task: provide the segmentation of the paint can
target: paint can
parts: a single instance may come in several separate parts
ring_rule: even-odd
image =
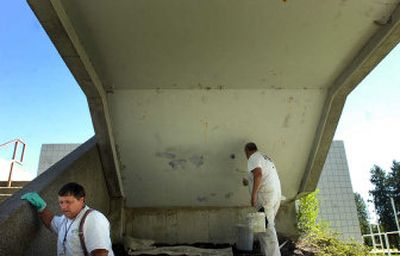
[[[255,213],[248,213],[247,216],[247,221],[248,225],[252,227],[254,233],[266,232],[265,215],[265,213],[263,212],[257,212]]]
[[[252,227],[249,225],[242,224],[238,224],[234,227],[236,227],[237,235],[236,244],[236,248],[241,251],[251,251],[253,250],[253,246],[254,236]]]

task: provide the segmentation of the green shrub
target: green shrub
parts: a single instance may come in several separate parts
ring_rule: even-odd
[[[366,246],[353,240],[349,241],[344,241],[339,238],[339,234],[331,230],[329,223],[321,220],[317,221],[319,210],[319,203],[317,198],[318,190],[299,199],[297,219],[298,219],[298,228],[302,235],[300,240],[297,243],[297,247],[303,251],[309,252],[316,256],[362,256],[369,255],[369,248]]]
[[[317,197],[319,191],[317,188],[317,190],[299,199],[298,203],[298,207],[297,216],[298,226],[300,233],[306,233],[319,229],[319,226],[317,222],[317,218],[319,213],[319,203]]]
[[[306,249],[313,252],[317,256],[362,256],[369,255],[369,248],[355,241],[344,241],[339,239],[338,234],[331,231],[322,229],[323,230],[315,230],[308,233],[304,235],[301,239],[299,243],[301,248]]]

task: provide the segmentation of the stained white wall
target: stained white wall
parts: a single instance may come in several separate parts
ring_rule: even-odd
[[[245,174],[246,160],[242,150],[246,141],[254,141],[275,160],[282,181],[284,195],[290,198],[296,195],[306,164],[324,99],[325,90],[276,90],[228,90],[224,89],[182,90],[169,90],[118,90],[109,95],[109,99],[113,125],[118,128],[114,132],[118,149],[128,207],[193,206],[231,206],[248,205],[249,199],[248,190],[241,185],[241,179]]]

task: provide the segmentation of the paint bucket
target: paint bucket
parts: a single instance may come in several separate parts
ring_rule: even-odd
[[[245,251],[252,251],[253,249],[253,244],[254,236],[252,227],[248,225],[241,224],[237,224],[236,227],[237,232],[236,247],[238,250]]]
[[[258,212],[254,213],[248,213],[247,216],[247,221],[248,225],[252,227],[254,233],[265,232],[266,230],[265,217],[265,213],[261,212]]]

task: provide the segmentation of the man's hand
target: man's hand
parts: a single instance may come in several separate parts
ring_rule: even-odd
[[[242,179],[242,183],[244,186],[248,186],[249,182],[246,178],[244,178]]]
[[[35,192],[31,192],[25,194],[21,196],[21,199],[27,201],[36,208],[42,221],[47,228],[50,229],[52,218],[53,220],[54,214],[46,208],[47,206],[46,202],[40,197],[40,195]]]
[[[38,212],[43,212],[47,205],[45,201],[40,197],[40,195],[35,192],[31,192],[23,195],[21,197],[22,200],[26,200],[27,201],[36,208]]]

